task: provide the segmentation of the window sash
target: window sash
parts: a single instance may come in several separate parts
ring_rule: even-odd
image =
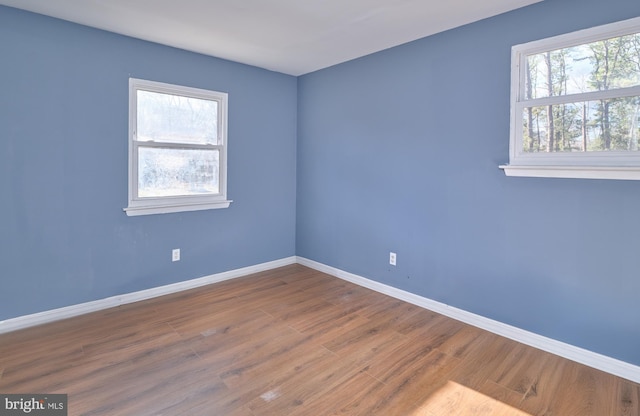
[[[222,187],[220,183],[220,174],[221,164],[220,159],[222,154],[223,146],[215,145],[199,145],[183,144],[179,145],[163,143],[149,142],[139,142],[134,145],[133,156],[137,162],[135,167],[137,171],[136,176],[137,180],[131,184],[135,188],[133,193],[135,201],[155,199],[156,200],[161,200],[167,198],[179,198],[192,197],[196,195],[191,194],[156,196],[141,196],[139,190],[140,171],[138,162],[139,160],[139,149],[143,148],[177,150],[189,150],[218,151],[218,156],[219,160],[218,165],[218,192],[210,192],[197,196],[205,198],[220,197],[222,194]]]

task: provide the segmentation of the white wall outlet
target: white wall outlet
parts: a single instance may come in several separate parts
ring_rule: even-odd
[[[172,261],[175,262],[180,260],[180,250],[179,248],[177,249],[173,249],[172,252]]]
[[[390,252],[389,257],[389,264],[395,266],[396,264],[397,257],[395,252]]]

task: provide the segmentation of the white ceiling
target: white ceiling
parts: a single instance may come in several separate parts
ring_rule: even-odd
[[[30,11],[154,42],[252,65],[292,75],[304,74],[443,31],[531,4],[542,0],[0,0],[1,4]]]

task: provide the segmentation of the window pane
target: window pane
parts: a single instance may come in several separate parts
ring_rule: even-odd
[[[218,105],[217,101],[208,100],[169,94],[137,90],[137,141],[144,141],[168,142],[190,144],[220,144],[217,132]]]
[[[138,147],[138,197],[154,197],[219,194],[219,150],[205,150],[160,148]]]
[[[640,33],[629,35],[527,56],[525,71],[525,99],[531,99],[580,93],[609,90],[640,85]]]
[[[606,151],[638,151],[640,135],[640,97],[628,97],[624,98],[525,108],[523,112],[523,152],[563,152]]]

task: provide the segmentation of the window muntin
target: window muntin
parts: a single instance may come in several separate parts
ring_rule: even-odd
[[[211,91],[130,78],[129,205],[125,210],[128,215],[139,215],[229,207],[230,202],[226,198],[226,134],[227,94]]]
[[[640,53],[640,18],[625,21],[516,46],[512,50],[512,108],[510,154],[510,164],[502,167],[508,175],[519,168],[517,176],[553,176],[553,167],[559,167],[565,177],[568,166],[576,177],[598,177],[598,173],[583,174],[576,168],[597,166],[599,172],[604,167],[616,168],[616,174],[620,179],[637,179],[640,175]],[[639,168],[632,178],[620,173],[620,167]],[[521,169],[528,166],[546,166],[544,172],[533,169],[530,175]]]

